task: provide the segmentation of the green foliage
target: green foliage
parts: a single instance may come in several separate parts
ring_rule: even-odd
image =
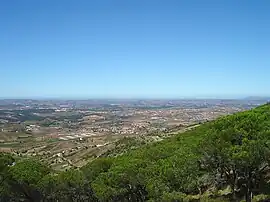
[[[240,196],[245,196],[246,201],[251,201],[251,194],[256,192],[262,189],[262,185],[265,185],[267,178],[267,171],[269,170],[270,148],[269,142],[270,140],[269,125],[270,127],[269,107],[264,106],[257,109],[222,118],[212,123],[208,135],[202,143],[200,147],[200,151],[203,155],[201,162],[202,168],[206,170],[216,177],[217,184],[230,185],[232,189],[233,198],[236,198],[236,190],[238,190]]]
[[[185,198],[186,198],[186,194],[179,192],[173,192],[171,193],[164,193],[162,199],[162,201],[173,202],[182,202],[186,201]]]
[[[246,201],[251,201],[252,195],[259,195],[254,197],[252,201],[259,201],[269,195],[270,186],[268,177],[270,173],[270,104],[248,111],[223,117],[215,121],[204,124],[189,131],[161,141],[147,145],[142,145],[138,149],[130,150],[121,156],[97,159],[78,170],[73,170],[57,173],[36,161],[27,159],[10,166],[15,161],[10,157],[0,155],[0,168],[2,183],[0,201],[99,201],[103,202],[118,201],[194,201],[239,201],[245,198]],[[126,145],[133,146],[135,142],[125,138]]]
[[[10,155],[4,153],[0,153],[0,174],[4,174],[3,173],[7,171],[5,170],[9,167],[7,166],[13,165],[11,164],[15,161],[13,157]],[[1,176],[2,178],[2,175]]]
[[[269,199],[270,197],[269,195],[261,194],[256,196],[255,196],[252,201],[253,202],[260,202],[264,200]]]
[[[141,137],[123,137],[125,138],[121,139],[115,143],[115,148],[106,152],[106,153],[102,155],[105,156],[110,157],[122,155],[126,153],[131,151],[132,150],[136,149],[144,145],[145,145],[147,140]]]
[[[106,172],[110,169],[111,165],[112,167],[113,159],[105,158],[100,158],[93,161],[94,162],[89,163],[85,166],[81,168],[82,171],[86,177],[90,182],[92,181],[102,173]]]
[[[90,184],[86,179],[82,172],[77,170],[68,170],[70,171],[66,171],[59,174],[51,174],[44,177],[40,182],[38,186],[40,191],[41,191],[43,200],[48,201],[68,201],[66,202],[73,201],[97,201],[97,198],[95,197]]]
[[[11,198],[16,198],[17,200],[21,200],[36,201],[40,200],[41,196],[39,192],[36,188],[37,185],[40,180],[46,175],[50,172],[50,169],[46,166],[32,159],[27,159],[23,160],[17,161],[15,165],[10,167],[8,173],[9,171],[9,177],[6,181],[7,184],[9,188],[10,193],[9,194],[13,197]]]
[[[0,156],[0,197],[0,202],[2,198],[4,199],[9,193],[9,188],[7,184],[7,181],[10,177],[9,170],[9,166],[11,166],[14,162],[15,161],[13,157],[7,154],[1,153]]]
[[[24,183],[29,185],[33,185],[37,184],[39,180],[43,178],[43,176],[47,175],[49,173],[50,169],[46,166],[42,164],[37,161],[31,159],[27,159],[18,162],[13,166],[10,168],[10,172],[12,176],[16,181],[20,183]]]

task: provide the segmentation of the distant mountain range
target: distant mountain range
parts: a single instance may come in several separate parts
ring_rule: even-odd
[[[263,100],[267,101],[270,100],[270,97],[255,96],[254,96],[250,96],[243,99],[246,100],[258,100],[265,101]]]

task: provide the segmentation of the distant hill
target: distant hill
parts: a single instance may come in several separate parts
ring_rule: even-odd
[[[270,101],[270,97],[266,97],[256,96],[248,96],[250,97],[245,97],[244,100],[248,100],[259,101]]]

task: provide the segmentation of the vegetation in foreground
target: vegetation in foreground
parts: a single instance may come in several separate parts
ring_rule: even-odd
[[[57,172],[33,159],[15,159],[10,156],[2,154],[0,158],[0,201],[99,201],[103,202],[118,201],[204,201],[259,201],[265,199],[270,193],[270,186],[269,182],[270,170],[270,104],[266,104],[255,109],[220,118],[215,121],[204,124],[194,129],[171,138],[130,151],[121,156],[106,158],[100,158],[79,169],[75,169],[62,172]]]

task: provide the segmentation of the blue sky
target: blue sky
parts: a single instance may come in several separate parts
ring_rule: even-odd
[[[9,0],[0,2],[0,97],[11,98],[47,97],[68,98],[145,98],[222,97],[237,97],[253,95],[260,96],[270,96],[270,91],[270,1],[266,0],[255,1],[247,0],[203,0],[138,0],[134,1],[120,0],[75,0],[48,0],[44,1],[28,0]]]

